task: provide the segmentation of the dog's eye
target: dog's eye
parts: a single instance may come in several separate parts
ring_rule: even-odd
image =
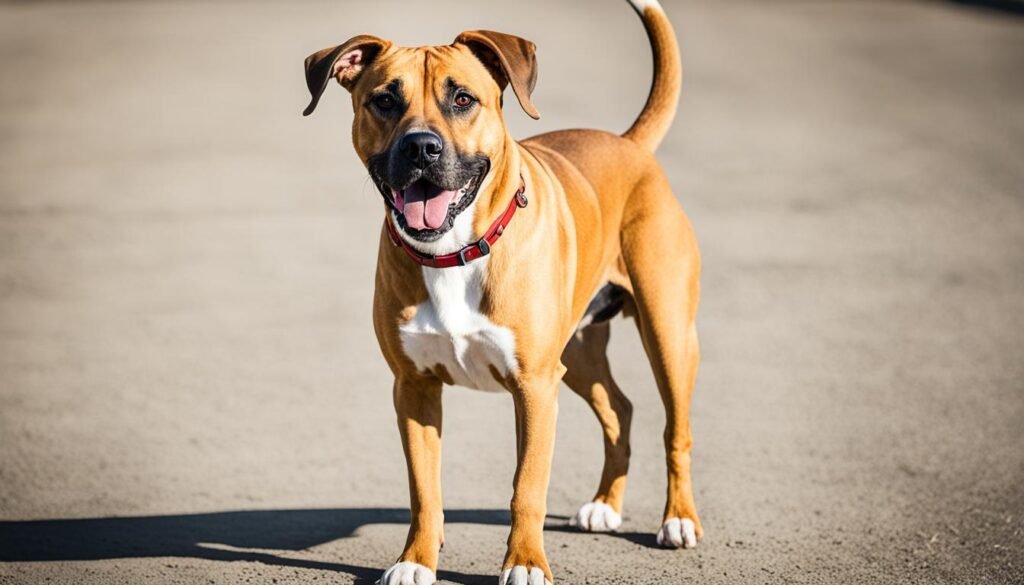
[[[457,94],[454,101],[455,105],[461,108],[466,108],[473,104],[475,100],[472,96],[465,92],[461,92]]]
[[[395,107],[396,101],[394,97],[388,94],[382,94],[373,98],[373,102],[376,107],[381,110],[384,111],[390,110]]]

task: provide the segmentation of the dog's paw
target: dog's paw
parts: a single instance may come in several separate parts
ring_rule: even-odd
[[[542,569],[535,567],[531,569],[521,565],[517,565],[503,571],[500,576],[499,581],[499,585],[553,585],[546,578]]]
[[[668,548],[683,548],[690,549],[697,546],[696,528],[695,524],[691,519],[674,517],[664,522],[657,535],[657,545]]]
[[[434,585],[436,578],[434,572],[421,564],[405,561],[397,563],[387,570],[381,578],[377,581],[377,585]]]
[[[621,526],[622,518],[612,507],[605,503],[601,502],[589,502],[582,506],[570,522],[571,526],[575,527],[582,531],[595,532],[602,532],[615,531]]]

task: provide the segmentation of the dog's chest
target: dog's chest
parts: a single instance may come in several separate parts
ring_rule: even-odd
[[[419,370],[438,371],[441,367],[456,385],[480,390],[495,391],[505,390],[495,376],[503,377],[516,371],[515,340],[512,331],[494,323],[479,311],[482,294],[481,286],[487,262],[483,260],[464,266],[440,269],[423,268],[423,277],[430,298],[418,306],[414,318],[399,327],[403,349]]]

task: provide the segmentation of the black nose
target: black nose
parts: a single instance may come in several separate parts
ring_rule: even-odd
[[[403,155],[420,169],[425,168],[439,159],[443,148],[442,140],[437,134],[427,131],[418,131],[408,133],[403,136],[399,144],[399,150]]]

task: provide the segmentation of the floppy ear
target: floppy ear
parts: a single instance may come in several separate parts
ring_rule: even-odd
[[[304,117],[310,115],[316,107],[331,78],[336,78],[341,85],[350,91],[361,72],[385,49],[390,46],[389,42],[371,35],[359,35],[341,45],[319,51],[306,58],[305,63],[306,80],[312,99],[303,113]]]
[[[463,32],[454,41],[466,45],[491,72],[502,90],[510,83],[524,111],[532,118],[539,119],[540,115],[531,101],[531,94],[536,84],[538,71],[534,43],[516,36],[492,31],[481,30]]]

